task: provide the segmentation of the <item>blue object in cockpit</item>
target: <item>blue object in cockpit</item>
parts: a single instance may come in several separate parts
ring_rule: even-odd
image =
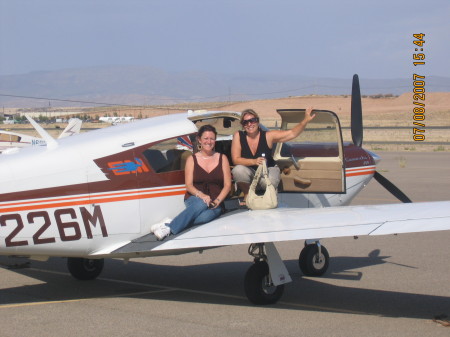
[[[130,161],[128,161],[121,163],[114,164],[109,170],[113,170],[115,173],[134,172],[138,170],[143,165],[142,160],[138,159],[140,158],[135,158],[136,162]]]

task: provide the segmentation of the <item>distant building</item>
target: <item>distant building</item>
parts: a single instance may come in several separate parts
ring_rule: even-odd
[[[20,116],[22,116],[27,115],[33,118],[38,118],[41,116],[51,118],[63,116],[65,116],[80,115],[84,113],[77,111],[69,111],[71,112],[65,111],[57,111],[45,112],[41,111],[39,112],[20,112]]]
[[[14,124],[15,122],[13,118],[7,117],[6,118],[3,122],[3,124]]]

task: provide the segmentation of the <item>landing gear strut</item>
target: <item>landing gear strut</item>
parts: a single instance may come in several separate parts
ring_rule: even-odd
[[[67,264],[69,271],[73,277],[79,280],[93,280],[99,276],[103,269],[104,263],[104,259],[95,259],[73,258],[68,258]]]
[[[254,263],[246,272],[244,283],[246,296],[253,303],[259,305],[264,305],[276,303],[282,296],[284,289],[284,284],[280,284],[280,281],[276,286],[274,283],[269,268],[269,260],[266,254],[265,244],[261,243],[251,244],[248,250],[249,254],[254,257]],[[273,262],[277,264],[277,261]],[[290,280],[289,274],[288,276]]]
[[[321,245],[319,241],[314,242],[316,243],[310,244],[305,244],[305,246],[301,252],[299,258],[299,266],[304,275],[316,277],[321,276],[327,271],[329,264],[329,255],[327,249]]]

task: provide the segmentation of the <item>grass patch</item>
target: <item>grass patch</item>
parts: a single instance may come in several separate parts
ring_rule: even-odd
[[[400,168],[405,168],[407,164],[407,159],[405,157],[401,156],[396,159],[398,159],[398,163]]]
[[[386,150],[386,149],[380,146],[374,145],[375,146],[371,145],[371,150],[377,151],[381,151]]]

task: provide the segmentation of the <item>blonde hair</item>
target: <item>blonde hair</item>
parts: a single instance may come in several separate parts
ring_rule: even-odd
[[[252,109],[247,109],[243,111],[242,111],[240,119],[241,126],[245,116],[249,114],[259,119],[259,115]]]

